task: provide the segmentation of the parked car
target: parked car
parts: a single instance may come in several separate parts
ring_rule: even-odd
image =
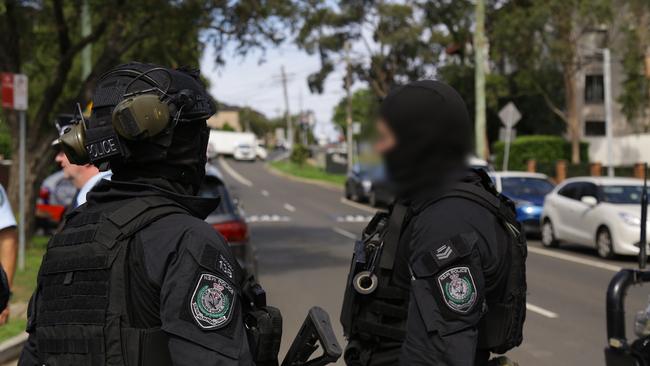
[[[242,161],[255,161],[257,156],[257,150],[256,146],[251,145],[247,143],[243,143],[236,146],[233,155],[234,159]]]
[[[546,197],[542,217],[542,244],[547,247],[556,247],[562,242],[576,243],[596,248],[599,256],[603,258],[610,258],[617,254],[626,255],[639,255],[640,224],[642,181],[630,178],[581,177],[568,179],[558,186]]]
[[[209,164],[206,167],[206,176],[199,190],[198,195],[202,197],[220,197],[220,205],[204,220],[216,230],[221,233],[228,242],[241,267],[245,269],[246,273],[257,275],[257,262],[254,248],[252,246],[249,239],[249,229],[244,217],[243,213],[238,204],[232,197],[224,183],[223,177],[217,168]]]
[[[527,234],[540,234],[540,220],[544,202],[544,197],[553,190],[554,186],[546,175],[538,173],[520,172],[511,171],[513,172],[491,172],[489,174],[495,184],[497,190],[507,197],[514,201],[516,208],[517,219],[522,225]]]
[[[44,233],[48,233],[59,225],[66,207],[70,205],[76,194],[77,190],[69,179],[66,179],[62,170],[59,170],[46,178],[41,185],[37,201],[35,214],[36,218],[36,224],[37,228],[43,230]]]
[[[394,198],[390,188],[384,167],[381,165],[366,165],[356,164],[348,175],[345,184],[345,197],[353,201],[360,202],[367,202],[374,207],[386,205],[390,204]]]
[[[258,144],[257,146],[256,155],[258,159],[262,160],[266,160],[268,156],[268,152],[266,148],[261,144]]]

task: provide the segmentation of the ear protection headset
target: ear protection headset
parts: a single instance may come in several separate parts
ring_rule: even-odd
[[[168,94],[172,79],[171,73],[166,68],[153,68],[142,72],[131,70],[117,70],[106,74],[104,78],[113,73],[122,72],[132,73],[135,77],[127,85],[122,96],[122,100],[113,108],[111,119],[112,131],[89,139],[83,117],[74,124],[69,127],[59,140],[64,152],[72,164],[85,164],[105,159],[122,153],[121,144],[113,132],[127,140],[136,141],[154,138],[166,130],[175,126],[184,108],[191,108],[194,104],[193,91],[185,89],[172,96]],[[158,82],[147,75],[155,71],[161,71],[167,74],[169,81],[164,91]],[[129,89],[136,80],[143,80],[154,87],[130,93]]]

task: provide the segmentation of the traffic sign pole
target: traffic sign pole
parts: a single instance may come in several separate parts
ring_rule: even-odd
[[[518,123],[521,118],[521,115],[519,111],[513,103],[509,102],[506,106],[501,109],[499,113],[499,117],[506,128],[505,143],[504,157],[502,170],[507,172],[508,167],[510,148],[512,136],[512,130],[514,126]]]
[[[26,146],[26,111],[18,111],[19,117],[19,126],[20,130],[19,143],[19,190],[19,243],[18,264],[19,270],[24,270],[25,266],[25,250],[26,246],[25,217],[26,213],[25,206],[25,195],[26,173],[25,165],[26,163]]]

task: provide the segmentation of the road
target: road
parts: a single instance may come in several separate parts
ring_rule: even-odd
[[[260,280],[267,291],[269,302],[281,309],[285,320],[283,355],[310,306],[319,305],[329,312],[340,340],[343,345],[342,330],[338,321],[344,285],[349,264],[354,237],[359,234],[373,210],[368,207],[342,200],[340,192],[334,189],[296,181],[271,173],[262,163],[242,163],[228,160],[220,164],[226,180],[234,195],[240,198],[250,223],[252,240],[258,251]],[[603,350],[606,343],[605,324],[605,291],[612,276],[620,267],[635,267],[634,258],[603,261],[597,258],[594,250],[568,245],[552,250],[544,249],[539,242],[530,240],[528,265],[529,304],[523,345],[509,354],[523,366],[545,366],[604,365]],[[635,287],[628,294],[628,333],[631,338],[634,312],[645,308],[649,292],[647,288]]]

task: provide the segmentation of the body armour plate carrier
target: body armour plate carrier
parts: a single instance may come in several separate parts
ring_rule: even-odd
[[[395,255],[400,238],[407,222],[417,214],[396,203],[390,215],[378,212],[364,231],[362,239],[356,243],[344,299],[341,320],[346,337],[350,342],[346,355],[350,352],[359,352],[355,349],[355,344],[377,344],[394,341],[402,342],[404,338],[409,297],[407,289],[399,288],[392,283],[393,267]],[[498,218],[499,223],[508,233],[508,256],[510,260],[509,272],[506,277],[505,289],[501,297],[488,296],[486,303],[488,310],[479,323],[479,349],[501,354],[521,344],[526,310],[526,292],[525,263],[527,255],[526,239],[516,219],[513,202],[497,193],[486,174],[480,172],[481,184],[459,183],[449,192],[428,202],[427,206],[446,198],[454,197],[470,200],[487,209]]]
[[[186,210],[170,199],[156,196],[130,199],[101,206],[101,211],[93,211],[92,207],[84,206],[69,215],[64,229],[51,238],[39,273],[37,290],[31,301],[31,314],[27,330],[36,333],[38,351],[41,363],[48,366],[86,365],[95,366],[127,365],[132,366],[162,366],[171,365],[171,359],[168,351],[166,334],[159,328],[145,329],[132,327],[129,321],[128,296],[126,292],[127,268],[125,264],[129,243],[134,234],[149,224],[165,216],[176,214],[188,214]]]

